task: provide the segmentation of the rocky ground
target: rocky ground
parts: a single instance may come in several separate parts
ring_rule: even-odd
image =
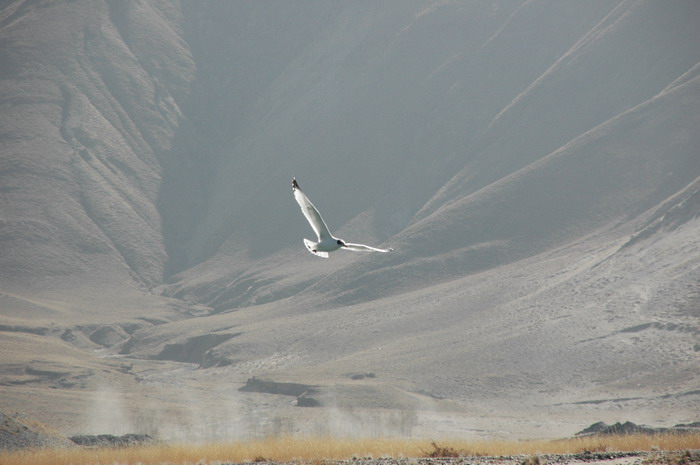
[[[607,452],[595,453],[587,452],[576,454],[546,454],[535,456],[528,455],[494,456],[415,458],[380,458],[376,459],[366,458],[354,458],[350,460],[313,462],[306,464],[295,462],[278,463],[274,462],[265,462],[271,465],[541,465],[550,464],[563,465],[567,464],[588,465],[689,465],[700,464],[700,451],[659,451],[649,452],[638,451],[634,452]],[[221,465],[235,465],[232,461]]]
[[[107,434],[95,435],[80,435],[68,437],[38,421],[26,417],[18,413],[6,413],[0,412],[0,452],[4,450],[13,450],[37,448],[73,447],[77,446],[88,447],[124,447],[154,442],[153,438],[144,434],[128,434],[119,436]]]
[[[37,421],[26,418],[16,413],[8,414],[0,412],[0,451],[7,450],[15,450],[28,448],[51,447],[68,447],[76,445],[67,438],[56,431]]]
[[[100,435],[83,435],[73,436],[69,438],[75,445],[86,447],[126,447],[146,444],[156,442],[151,436],[144,434],[129,434],[118,436],[107,434]]]

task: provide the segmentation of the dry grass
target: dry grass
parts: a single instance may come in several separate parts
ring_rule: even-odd
[[[670,434],[643,435],[593,436],[555,440],[507,441],[454,441],[454,445],[451,441],[440,442],[441,447],[457,449],[461,455],[484,456],[526,455],[580,453],[587,451],[593,452],[669,450],[700,449],[700,433],[686,435]]]
[[[441,450],[463,456],[479,455],[484,456],[557,454],[604,451],[635,451],[700,449],[700,433],[684,435],[661,434],[579,438],[543,441],[491,441],[392,439],[354,439],[285,437],[243,442],[202,444],[154,445],[128,448],[66,449],[38,450],[0,453],[0,465],[112,465],[189,464],[208,465],[220,463],[266,461],[304,461],[321,463],[325,460],[337,460],[355,457],[418,457],[439,456]]]

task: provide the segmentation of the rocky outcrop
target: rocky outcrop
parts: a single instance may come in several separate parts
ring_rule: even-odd
[[[166,344],[161,351],[155,358],[159,360],[169,360],[188,363],[196,363],[201,365],[206,368],[211,366],[228,364],[225,359],[215,357],[211,352],[213,348],[237,336],[239,334],[208,334],[189,338],[182,342]]]
[[[38,421],[26,418],[16,413],[12,413],[0,412],[0,450],[13,450],[33,448],[58,447],[69,447],[74,445],[70,440],[58,432]]]
[[[150,435],[144,434],[129,434],[118,436],[107,434],[102,434],[98,435],[81,435],[71,436],[69,439],[77,445],[85,447],[125,447],[146,444],[156,442]]]
[[[639,425],[629,421],[622,423],[619,422],[611,425],[601,421],[593,424],[577,433],[576,436],[602,435],[621,435],[638,434],[683,433],[700,431],[700,423],[698,422],[686,425],[681,424],[668,428]]]
[[[278,382],[270,380],[261,379],[253,377],[248,379],[245,385],[238,389],[242,392],[254,392],[289,396],[293,396],[297,398],[296,406],[301,407],[318,407],[322,406],[322,401],[315,397],[319,392],[318,386],[309,385],[297,383],[282,382]]]

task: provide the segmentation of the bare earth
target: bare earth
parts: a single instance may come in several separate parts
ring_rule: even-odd
[[[319,461],[309,462],[309,465],[534,465],[557,464],[562,465],[571,464],[604,465],[687,465],[700,464],[700,450],[692,451],[661,451],[647,452],[643,451],[627,452],[611,452],[568,454],[547,454],[534,456],[528,455],[464,457],[446,458],[380,458],[376,459],[366,458],[355,458],[351,460],[333,461]],[[288,462],[292,464],[299,465],[299,462]],[[283,465],[283,463],[273,463],[273,465]]]

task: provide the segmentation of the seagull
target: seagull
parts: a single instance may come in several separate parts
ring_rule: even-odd
[[[319,242],[314,242],[305,238],[303,241],[307,249],[313,254],[322,258],[329,258],[329,252],[335,251],[342,248],[343,249],[353,251],[359,251],[380,252],[385,253],[394,249],[381,249],[361,244],[347,243],[343,240],[333,236],[316,208],[301,190],[295,178],[293,178],[292,184],[294,197],[301,208],[302,212],[316,234]]]

